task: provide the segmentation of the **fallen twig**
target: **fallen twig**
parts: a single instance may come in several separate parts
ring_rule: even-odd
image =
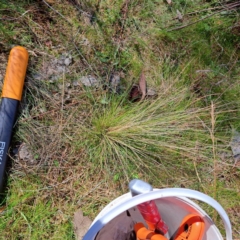
[[[166,30],[169,32],[182,29],[195,24],[202,21],[215,15],[224,11],[228,10],[232,10],[237,7],[240,7],[240,3],[230,3],[232,4],[227,4],[231,6],[227,6],[226,8],[226,5],[224,6],[219,10],[198,20],[190,23],[188,24],[183,25],[169,30]],[[191,12],[193,13],[188,13],[184,15],[189,15],[194,13],[198,13],[196,12]],[[206,11],[208,10],[207,8]]]
[[[52,10],[59,15],[71,25],[73,24],[68,20],[68,19],[55,9],[49,4],[44,0],[42,0],[44,4],[45,4]]]
[[[222,10],[218,12],[216,12],[207,16],[203,18],[188,24],[183,25],[169,30],[166,30],[169,32],[182,29],[195,24],[204,20],[213,16],[222,11],[224,11]]]
[[[0,20],[5,21],[15,21],[19,19],[31,11],[29,10],[26,11],[22,14],[20,14],[22,15],[16,18],[0,18]]]
[[[192,12],[187,13],[184,15],[192,15],[197,14],[203,12],[212,11],[220,9],[222,10],[225,9],[232,10],[232,8],[240,7],[240,3],[230,3],[222,6],[220,6],[209,8],[204,9]]]

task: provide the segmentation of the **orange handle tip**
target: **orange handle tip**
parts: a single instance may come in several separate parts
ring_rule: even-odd
[[[2,97],[7,98],[9,98],[21,101],[24,82],[25,79],[28,62],[28,54],[27,50],[23,47],[19,46],[17,46],[11,49],[10,53],[7,68],[3,86],[2,95]]]

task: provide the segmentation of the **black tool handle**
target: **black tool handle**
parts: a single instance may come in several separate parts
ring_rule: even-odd
[[[6,180],[6,170],[8,154],[8,150],[10,145],[12,133],[12,130],[15,122],[17,109],[18,107],[19,101],[14,99],[4,98],[3,97],[1,102],[0,109],[0,193],[4,193],[3,192],[5,188]]]

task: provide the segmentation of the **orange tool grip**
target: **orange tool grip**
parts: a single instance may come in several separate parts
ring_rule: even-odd
[[[24,82],[25,79],[28,62],[28,53],[26,49],[20,46],[16,46],[11,50],[9,58],[5,77],[3,86],[2,95],[3,98],[9,98],[21,101]]]
[[[137,239],[141,240],[144,239],[150,239],[153,235],[155,233],[145,228],[145,226],[141,223],[136,223],[134,226],[135,234],[136,232]]]
[[[147,240],[145,239],[154,240],[167,240],[167,238],[160,234],[156,234],[156,233],[147,229],[146,228],[143,223],[136,223],[134,226],[134,230],[136,234],[138,240]]]
[[[205,224],[202,218],[199,216],[195,214],[189,214],[183,219],[181,224],[174,239],[175,240],[202,240],[203,234],[204,234]]]

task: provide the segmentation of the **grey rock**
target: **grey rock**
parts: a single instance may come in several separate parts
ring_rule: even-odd
[[[121,80],[120,75],[119,73],[115,73],[111,75],[110,80],[110,88],[115,92],[119,92],[120,86],[120,82]]]
[[[58,59],[57,60],[56,62],[58,62],[55,64],[60,65],[64,65],[65,58],[66,57],[62,56]]]
[[[49,77],[49,82],[52,83],[56,82],[60,77],[60,75],[53,75]]]
[[[32,78],[36,80],[43,80],[44,78],[44,76],[42,74],[38,73],[34,73],[33,75],[32,73]]]
[[[72,81],[74,82],[72,83],[74,87],[80,86],[80,85],[79,81],[75,80],[76,81]]]
[[[233,131],[232,138],[230,144],[232,151],[235,162],[236,165],[240,160],[240,133],[238,131],[234,130]]]
[[[147,88],[147,92],[146,95],[149,96],[156,96],[157,94],[155,90],[151,88]]]
[[[72,64],[72,56],[69,54],[64,54],[59,57],[60,58],[55,58],[51,60],[48,62],[43,62],[43,64],[39,72],[35,73],[32,75],[33,79],[38,80],[50,80],[48,81],[52,83],[54,82],[61,78],[64,73],[68,73],[70,64]]]
[[[86,75],[88,76],[84,76],[79,79],[79,80],[84,86],[91,87],[99,87],[100,85],[100,81],[94,77],[90,75]]]
[[[49,64],[45,70],[46,74],[47,77],[49,77],[56,73],[56,68],[57,66],[50,64],[50,66]]]
[[[90,44],[89,40],[87,38],[83,37],[83,41],[82,39],[81,44],[85,46],[89,46]]]
[[[68,54],[64,54],[60,56],[59,59],[57,59],[52,63],[64,66],[65,64],[65,66],[69,66],[72,62],[72,56]]]
[[[28,146],[26,143],[24,143],[20,146],[18,154],[20,159],[31,164],[35,162],[34,159],[33,155]]]
[[[65,65],[68,66],[72,63],[72,58],[69,57],[65,59],[64,62]]]
[[[56,66],[56,73],[59,74],[66,72],[65,71],[65,66]]]

